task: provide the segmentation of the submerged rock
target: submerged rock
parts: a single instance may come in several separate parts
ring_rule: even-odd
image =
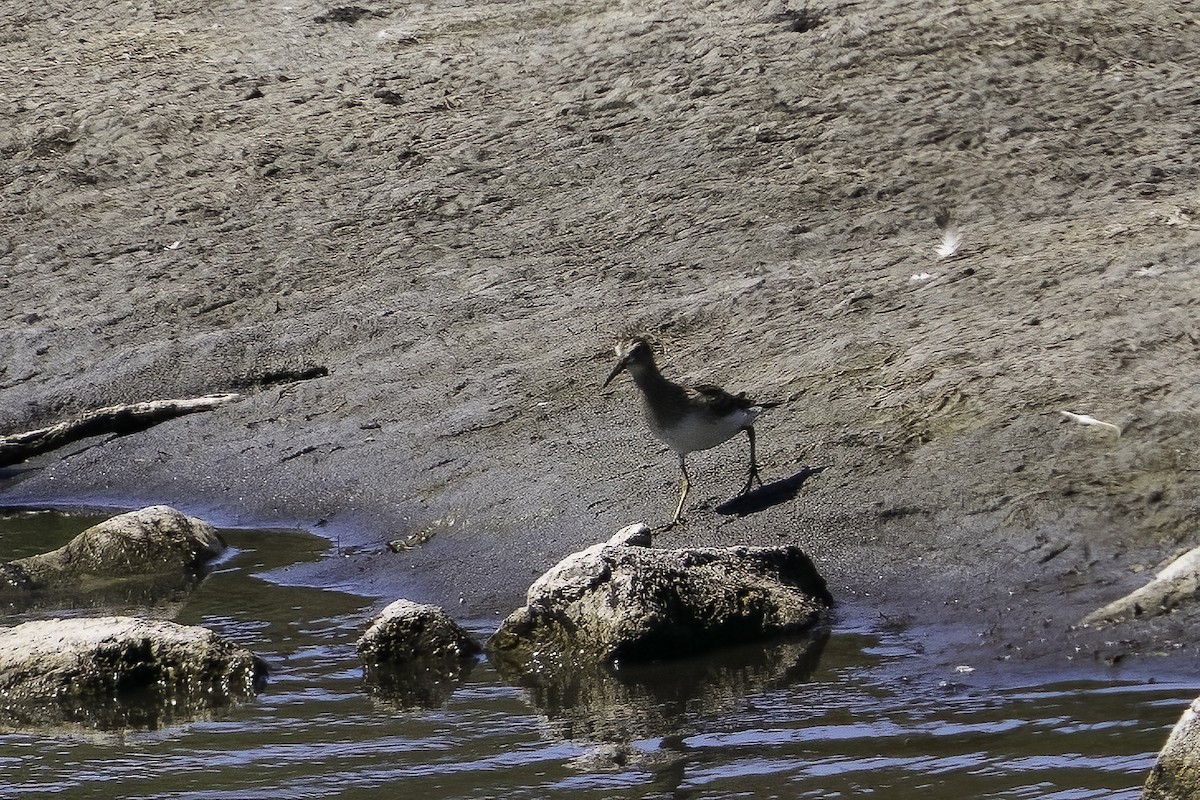
[[[166,506],[153,506],[113,517],[89,528],[58,549],[0,565],[0,598],[16,604],[32,602],[35,596],[68,596],[81,603],[81,596],[92,595],[101,602],[137,600],[143,602],[164,596],[187,587],[200,575],[205,564],[224,551],[226,544],[211,524]]]
[[[0,724],[18,728],[69,725],[104,730],[129,727],[154,729],[168,723],[194,719],[227,704],[252,697],[260,687],[267,671],[264,663],[247,650],[227,642],[208,629],[165,621],[118,617],[33,620],[0,632]]]
[[[473,664],[472,657],[481,652],[481,645],[439,607],[401,599],[390,604],[377,616],[356,645],[365,665],[365,674],[375,695],[391,703],[405,707],[433,707],[445,701]]]
[[[6,590],[24,592],[32,591],[33,583],[28,574],[21,568],[11,563],[0,562],[0,594]]]
[[[202,520],[188,516],[170,507],[160,505],[118,515],[87,529],[57,550],[13,561],[11,565],[20,569],[38,586],[82,580],[107,581],[129,576],[194,571],[225,550],[225,544],[212,525]]]
[[[1193,800],[1200,796],[1200,697],[1190,705],[1174,728],[1158,757],[1143,788],[1142,800]]]
[[[670,550],[648,547],[649,529],[640,524],[623,529],[607,543],[570,555],[536,581],[528,591],[527,604],[507,617],[487,645],[499,659],[531,669],[611,662],[668,659],[736,643],[803,631],[813,626],[832,602],[824,581],[806,555],[797,547],[760,548],[754,547],[707,548]]]

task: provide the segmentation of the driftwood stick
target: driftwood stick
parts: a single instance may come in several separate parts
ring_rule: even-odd
[[[78,440],[104,434],[122,435],[141,431],[166,420],[185,415],[210,410],[239,398],[239,394],[229,393],[193,398],[158,400],[103,408],[90,411],[77,418],[45,428],[0,437],[0,467],[12,465]]]
[[[1086,616],[1080,624],[1084,626],[1099,626],[1120,620],[1138,617],[1145,619],[1167,613],[1181,603],[1197,596],[1200,591],[1200,547],[1196,547],[1184,554],[1158,573],[1149,583],[1122,598],[1116,600]]]

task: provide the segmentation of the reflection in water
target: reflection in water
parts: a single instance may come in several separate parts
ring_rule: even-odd
[[[742,705],[748,695],[773,687],[803,681],[812,673],[828,635],[814,636],[732,647],[702,656],[662,662],[587,666],[582,665],[520,673],[499,661],[495,665],[502,676],[525,689],[530,703],[543,716],[553,736],[560,739],[616,743],[625,743],[644,738],[676,736]]]
[[[203,574],[141,575],[63,587],[24,589],[0,588],[0,607],[15,613],[22,612],[52,611],[59,615],[76,616],[104,614],[135,616],[157,619],[173,619],[181,610],[188,597],[203,580]]]
[[[398,664],[383,663],[364,665],[364,684],[366,691],[384,707],[396,711],[408,711],[437,708],[443,706],[457,689],[465,683],[476,663],[476,659],[450,656],[418,659]]]
[[[217,663],[210,673],[176,677],[170,667],[160,670],[155,666],[146,667],[142,673],[126,672],[116,681],[104,681],[106,664],[97,663],[96,671],[101,674],[81,691],[77,685],[55,696],[7,701],[0,707],[0,730],[45,730],[48,735],[59,733],[112,733],[119,735],[131,730],[154,731],[180,724],[216,719],[228,713],[234,706],[253,701],[254,696],[265,684],[265,676],[258,665]],[[112,650],[99,654],[110,659],[129,659],[141,664],[154,664],[148,640],[116,652]]]

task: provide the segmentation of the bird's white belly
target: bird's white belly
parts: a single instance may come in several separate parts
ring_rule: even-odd
[[[712,448],[728,440],[745,427],[753,422],[762,409],[753,408],[745,410],[739,410],[719,418],[693,413],[687,415],[674,425],[657,430],[659,437],[674,451],[682,454]]]

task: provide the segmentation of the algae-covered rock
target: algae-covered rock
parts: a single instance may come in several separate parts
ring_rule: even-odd
[[[470,670],[474,657],[482,650],[480,644],[439,607],[400,599],[387,606],[374,620],[357,645],[365,666],[365,673],[370,689],[375,696],[393,705],[404,707],[434,707],[445,701]]]
[[[797,547],[746,547],[679,549],[658,549],[637,544],[648,539],[646,526],[629,526],[608,542],[566,557],[529,587],[526,604],[505,619],[487,646],[498,658],[532,667],[619,661],[646,661],[672,658],[732,644],[803,631],[813,626],[831,602],[825,583],[808,557]]]
[[[56,550],[0,564],[0,601],[12,607],[44,606],[105,608],[109,613],[123,613],[134,607],[140,610],[186,594],[203,576],[206,563],[223,552],[226,544],[212,525],[167,506],[154,506],[112,517],[89,528]]]
[[[82,583],[101,583],[138,575],[193,572],[225,549],[225,543],[212,525],[202,520],[188,516],[170,507],[159,505],[119,515],[86,529],[65,545],[53,551],[13,561],[12,565],[20,569],[37,586],[78,586]]]
[[[1160,752],[1144,786],[1142,800],[1194,800],[1200,796],[1200,697],[1190,705],[1172,731],[1166,744]]]
[[[386,663],[397,664],[426,659],[470,657],[480,652],[481,646],[439,607],[401,599],[394,602],[383,609],[357,643],[358,651],[365,661],[372,664]]]
[[[16,728],[64,725],[98,729],[131,727],[150,728],[199,717],[228,704],[254,696],[266,674],[266,665],[251,652],[225,640],[206,628],[158,620],[116,616],[30,621],[0,632],[0,723]]]

